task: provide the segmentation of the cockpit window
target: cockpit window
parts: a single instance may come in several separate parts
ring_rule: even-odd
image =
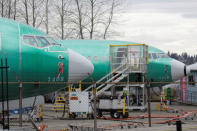
[[[24,43],[32,46],[41,48],[50,46],[51,45],[59,45],[62,46],[56,42],[52,37],[40,36],[34,36],[28,35],[24,35],[23,38]]]
[[[163,58],[169,58],[169,56],[164,53],[151,53],[151,54],[149,54],[149,58],[152,59],[150,58],[154,59]],[[151,56],[151,55],[152,54],[152,57]]]
[[[45,37],[48,41],[50,44],[51,45],[61,45],[59,44],[51,37]]]
[[[161,58],[169,58],[169,56],[164,53],[158,53],[158,57]]]
[[[45,47],[50,45],[50,44],[45,37],[37,36],[36,37],[36,38],[38,42],[38,47],[42,47],[40,48]]]
[[[32,46],[37,46],[37,43],[34,37],[32,36],[28,36],[24,35],[23,38],[24,43]]]
[[[158,57],[156,53],[152,53],[152,57],[153,59],[157,59]]]

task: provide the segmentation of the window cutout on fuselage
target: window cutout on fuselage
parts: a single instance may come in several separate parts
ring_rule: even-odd
[[[149,53],[149,58],[155,59],[162,58],[169,58],[169,56],[164,53],[151,53],[150,55]],[[152,54],[152,58],[151,56]]]
[[[91,60],[91,56],[88,56],[88,60],[92,61]]]
[[[38,42],[38,47],[42,47],[40,48],[45,47],[50,45],[50,44],[46,38],[41,36],[36,36],[36,38]]]
[[[156,53],[152,53],[152,57],[153,59],[157,59],[158,58]]]
[[[50,46],[51,45],[61,45],[59,44],[51,37],[42,36],[24,35],[23,37],[23,41],[24,43],[32,46],[41,48]]]
[[[94,61],[97,61],[98,57],[96,56],[94,56]]]
[[[100,59],[102,61],[104,61],[104,56],[101,56]]]
[[[37,43],[34,37],[32,36],[24,35],[23,38],[23,42],[26,44],[33,46],[37,46]]]

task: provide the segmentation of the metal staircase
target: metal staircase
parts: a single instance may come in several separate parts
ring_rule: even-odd
[[[111,87],[115,85],[115,84],[119,82],[129,75],[129,74],[127,73],[128,67],[123,67],[127,64],[125,64],[118,67],[118,68],[113,71],[109,73],[105,76],[99,80],[94,84],[89,86],[89,87],[82,91],[88,91],[94,87],[95,84],[97,92],[96,95],[100,95],[103,92],[107,90]],[[111,76],[111,78],[110,79],[106,79],[109,77]],[[121,71],[119,70],[122,69]],[[100,84],[101,83],[103,84]],[[96,86],[97,85],[99,86]]]
[[[111,69],[112,71],[102,78],[84,90],[82,91],[89,91],[95,86],[97,91],[96,95],[98,96],[99,95],[103,92],[116,85],[122,80],[127,77],[129,77],[130,74],[135,73],[146,73],[148,61],[148,46],[144,44],[128,44],[126,45],[110,45],[110,57]]]

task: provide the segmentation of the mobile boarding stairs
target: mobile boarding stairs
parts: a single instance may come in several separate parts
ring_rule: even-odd
[[[137,81],[143,83],[144,83],[147,70],[148,58],[148,46],[144,44],[128,44],[124,45],[110,45],[110,56],[111,72],[84,90],[82,91],[89,91],[93,88],[95,87],[97,91],[96,96],[102,95],[105,91],[110,90],[108,89],[115,89],[115,86],[120,85],[118,86],[122,86],[127,89],[128,92],[127,109],[131,109],[131,110],[135,109],[139,109],[143,110],[146,109],[146,97],[145,84],[130,84],[130,82],[134,82],[130,77],[134,76],[131,74],[137,74],[141,76],[142,77],[141,81]],[[140,103],[141,106],[135,106],[130,102],[132,94],[133,93],[136,95],[137,103]],[[128,84],[118,84],[122,81],[123,81],[127,83]],[[111,90],[111,94],[114,95],[112,92],[112,90]]]

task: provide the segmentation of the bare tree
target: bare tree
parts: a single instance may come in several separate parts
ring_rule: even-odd
[[[95,16],[94,15],[94,9],[96,1],[97,0],[90,0],[91,13],[91,17],[90,18],[91,22],[90,35],[90,39],[94,38],[93,37],[94,25]]]
[[[62,0],[61,7],[61,11],[60,15],[61,21],[61,34],[62,32],[61,38],[63,41],[64,37],[64,11],[65,5],[64,0]]]
[[[54,31],[49,34],[56,35],[61,39],[74,38],[78,38],[83,39],[87,38],[92,39],[102,39],[100,38],[106,39],[109,35],[111,30],[110,26],[114,21],[114,12],[117,7],[117,2],[122,0],[0,0],[0,4],[1,16],[4,17],[12,18],[19,21],[25,22],[26,24],[30,24],[35,27],[40,27],[41,29],[45,29],[47,34],[51,31],[48,30],[51,29]],[[54,10],[51,13],[50,10]],[[49,24],[50,20],[52,22]]]
[[[14,10],[13,19],[16,20],[16,16],[17,8],[17,0],[14,0]]]
[[[1,6],[1,17],[4,17],[4,10],[5,4],[5,0],[1,0],[1,4],[0,2]]]
[[[29,4],[31,8],[32,22],[32,26],[35,27],[39,27],[43,21],[43,10],[44,12],[43,7],[45,6],[42,7],[44,0],[31,0],[29,3]]]
[[[84,25],[83,27],[82,23],[82,18],[83,20],[82,16],[83,18],[82,13],[82,3],[80,6],[79,0],[75,0],[77,8],[78,14],[77,18],[78,22],[77,22],[79,29],[79,34],[81,39],[84,39],[83,32]]]
[[[32,0],[32,24],[34,28],[36,23],[35,10],[35,0]]]
[[[12,17],[11,16],[11,0],[8,0],[8,18]]]
[[[103,39],[106,39],[106,34],[107,36],[108,31],[113,19],[114,10],[115,4],[115,0],[112,0],[111,8],[110,11],[109,16],[107,21],[103,23],[105,27],[104,26],[104,30]]]
[[[66,38],[66,36],[70,35],[71,31],[72,33],[72,28],[70,27],[71,28],[66,28],[69,26],[66,26],[70,23],[71,19],[70,21],[71,9],[71,1],[73,0],[61,0],[61,2],[56,4],[56,7],[58,15],[60,21],[60,29],[61,35],[60,37],[62,40]],[[58,25],[56,29],[58,29],[59,27]]]
[[[101,38],[106,39],[107,35],[109,31],[109,28],[113,21],[114,8],[116,8],[120,0],[86,0],[85,2],[86,10],[81,10],[80,6],[79,5],[79,1],[77,0],[75,0],[78,8],[78,23],[83,32],[80,32],[80,34],[82,33],[83,34],[83,38],[87,36],[84,35],[84,33],[88,33],[89,35],[89,39],[96,39]],[[84,24],[81,24],[82,20],[85,21]],[[84,17],[81,17],[82,16]]]
[[[44,1],[46,2],[45,5],[45,25],[47,35],[49,32],[49,26],[48,25],[49,21],[48,17],[49,9],[48,11],[49,4],[49,0]]]
[[[25,9],[24,15],[25,14],[24,18],[26,22],[26,24],[29,24],[29,19],[28,6],[28,0],[23,0],[23,4]],[[22,13],[23,13],[23,12],[22,11]]]

